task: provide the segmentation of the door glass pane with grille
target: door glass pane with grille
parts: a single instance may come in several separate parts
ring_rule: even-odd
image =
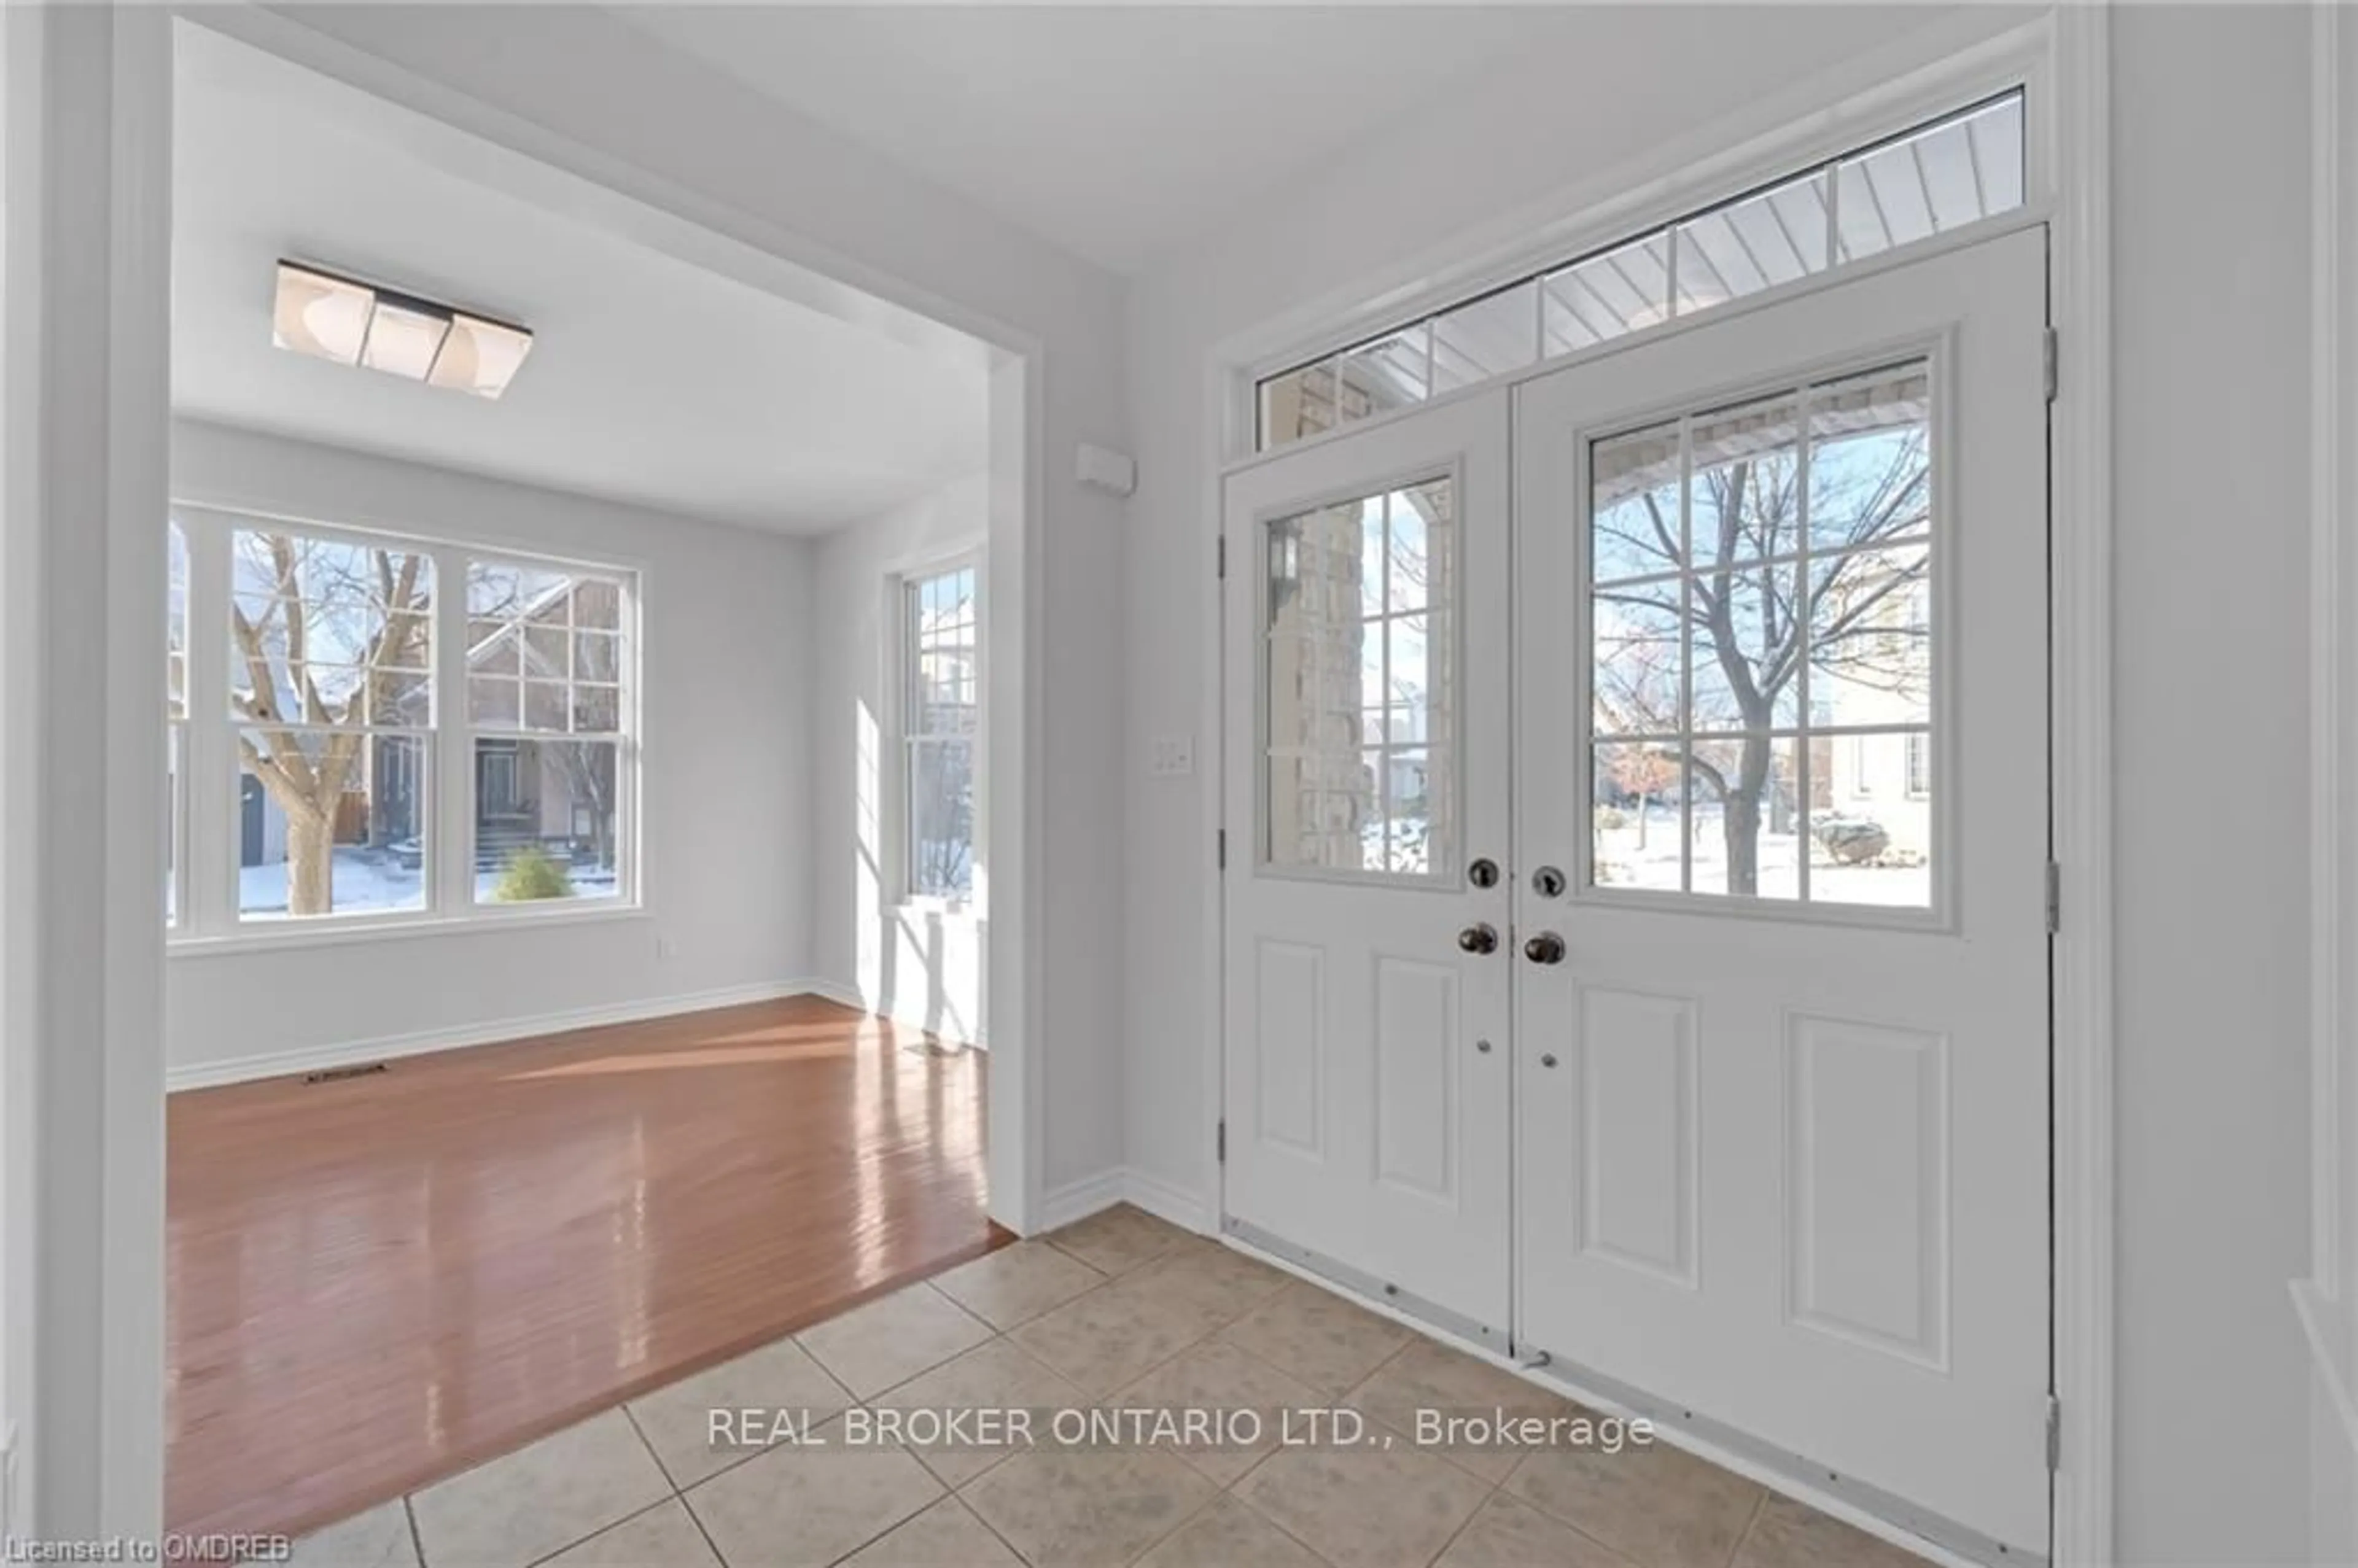
[[[1457,860],[1456,544],[1453,480],[1443,475],[1276,518],[1265,526],[1263,652],[1263,861],[1274,870],[1421,878],[1452,878]]]
[[[1791,388],[1595,441],[1588,449],[1592,885],[1617,890],[1929,910],[1933,903],[1937,781],[1931,766],[1935,667],[1930,373],[1921,360]]]

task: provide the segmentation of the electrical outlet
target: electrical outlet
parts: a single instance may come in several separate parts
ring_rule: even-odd
[[[676,957],[676,946],[673,938],[667,935],[657,935],[655,946],[656,957],[660,960],[668,960]]]
[[[1191,775],[1193,772],[1192,736],[1156,737],[1152,742],[1149,769],[1151,775],[1160,777],[1179,777]]]

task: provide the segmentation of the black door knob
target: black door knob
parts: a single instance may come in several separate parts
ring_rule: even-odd
[[[1486,955],[1496,951],[1498,940],[1497,930],[1487,923],[1478,923],[1461,929],[1457,939],[1460,948],[1468,954]]]
[[[1525,943],[1525,956],[1532,962],[1544,965],[1553,965],[1561,962],[1565,955],[1564,943],[1560,935],[1552,932],[1543,932]]]

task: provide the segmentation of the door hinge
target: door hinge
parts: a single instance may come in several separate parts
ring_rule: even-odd
[[[1216,829],[1216,869],[1225,871],[1227,860],[1227,836],[1225,828]]]
[[[1217,1122],[1216,1130],[1216,1162],[1225,1165],[1227,1147],[1226,1128],[1225,1118]]]
[[[2050,860],[2045,867],[2045,914],[2047,930],[2051,935],[2060,932],[2061,895],[2061,869],[2059,863]]]
[[[1225,535],[1216,540],[1216,578],[1225,579],[1227,573],[1227,553]]]
[[[2051,1475],[2060,1470],[2061,1452],[2061,1412],[2060,1400],[2051,1393],[2047,1397],[2045,1426],[2045,1447],[2047,1469]]]
[[[2044,329],[2043,344],[2043,368],[2045,400],[2051,405],[2057,399],[2059,378],[2059,336],[2056,329],[2050,326]]]

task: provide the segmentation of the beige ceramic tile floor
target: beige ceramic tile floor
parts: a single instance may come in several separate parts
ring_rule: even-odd
[[[297,1542],[293,1562],[309,1568],[1919,1568],[1920,1560],[1670,1446],[1522,1451],[1422,1447],[1408,1440],[1416,1409],[1546,1415],[1575,1408],[1531,1385],[1237,1253],[1123,1206],[950,1271]],[[929,1446],[845,1443],[846,1423],[874,1412],[988,1409],[1029,1411],[1044,1437],[1054,1412],[1092,1407],[1254,1411],[1263,1416],[1260,1442],[1206,1446],[1116,1437],[1095,1446],[953,1441]],[[803,1411],[812,1442],[716,1449],[706,1439],[711,1408]],[[1277,1444],[1278,1412],[1327,1406],[1360,1412],[1375,1440],[1347,1447]]]

